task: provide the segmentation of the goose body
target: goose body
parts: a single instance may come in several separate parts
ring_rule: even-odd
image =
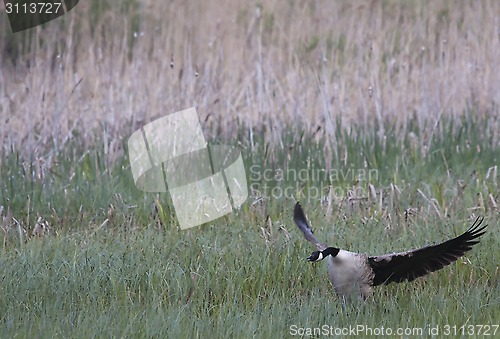
[[[317,241],[308,223],[304,213],[299,203],[297,203],[294,210],[294,221],[303,234],[305,238],[316,246],[318,250],[312,253],[307,259],[313,263],[328,258],[328,275],[336,293],[343,298],[357,295],[365,299],[371,296],[373,286],[395,282],[411,281],[417,278],[440,269],[455,261],[480,241],[476,239],[484,234],[487,225],[480,227],[483,219],[478,217],[470,228],[462,235],[439,244],[399,253],[393,253],[377,256],[369,256],[364,254],[347,251],[335,247],[331,247]]]
[[[368,263],[366,255],[340,250],[336,256],[329,255],[328,260],[328,272],[329,278],[337,294],[342,296],[361,295],[365,298],[372,294],[372,288],[373,274]]]

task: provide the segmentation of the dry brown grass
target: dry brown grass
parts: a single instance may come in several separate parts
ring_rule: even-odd
[[[135,10],[122,13],[118,10],[96,13],[89,3],[82,2],[66,17],[64,27],[57,21],[31,31],[31,51],[12,61],[3,53],[0,60],[0,140],[3,153],[13,149],[36,157],[50,149],[60,149],[76,130],[89,144],[96,136],[108,135],[110,147],[120,150],[122,138],[127,138],[132,130],[147,121],[192,106],[197,106],[201,121],[207,122],[205,132],[208,138],[231,135],[239,127],[266,128],[268,141],[278,147],[284,129],[290,126],[311,131],[320,126],[326,135],[335,136],[336,117],[342,117],[343,128],[356,124],[372,129],[377,121],[382,127],[374,132],[383,134],[387,122],[393,122],[404,134],[408,119],[417,119],[421,127],[430,129],[443,116],[460,116],[472,108],[477,115],[497,114],[500,101],[500,2],[496,0],[470,1],[273,1],[260,4],[244,1],[168,2],[143,0]],[[493,140],[498,141],[498,125]]]

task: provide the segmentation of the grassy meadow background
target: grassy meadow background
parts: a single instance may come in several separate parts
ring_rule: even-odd
[[[293,329],[320,326],[422,329],[421,338],[437,327],[443,335],[447,324],[458,336],[487,334],[487,327],[500,324],[500,238],[498,230],[500,210],[500,2],[495,0],[461,1],[211,1],[86,0],[62,18],[32,30],[12,34],[5,12],[0,8],[0,337],[227,337],[288,337]],[[169,195],[140,192],[134,185],[127,152],[127,139],[134,131],[152,120],[195,105],[207,141],[240,147],[245,163],[250,195],[240,210],[203,226],[180,231]],[[304,259],[315,249],[305,241],[291,219],[295,201],[300,200],[319,239],[345,249],[376,254],[410,249],[445,240],[466,230],[477,216],[484,216],[489,231],[467,255],[450,266],[415,282],[376,288],[372,302],[341,305],[326,275],[326,263],[310,264]]]

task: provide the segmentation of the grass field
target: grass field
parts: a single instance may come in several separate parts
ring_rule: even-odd
[[[241,1],[176,2],[128,1],[118,2],[88,0],[61,19],[24,33],[11,34],[5,14],[0,12],[0,306],[0,337],[269,337],[310,336],[306,329],[319,328],[325,334],[363,335],[375,333],[397,337],[472,336],[500,333],[500,239],[498,230],[500,210],[500,70],[499,2],[495,1],[383,1],[289,2],[249,3]],[[143,193],[134,186],[126,145],[131,132],[156,118],[196,105],[205,136],[211,142],[238,146],[243,154],[250,196],[240,210],[202,226],[180,231],[169,194]],[[372,301],[343,304],[336,296],[327,277],[326,262],[311,264],[304,259],[314,250],[291,221],[295,201],[301,201],[319,240],[348,250],[376,254],[405,250],[443,241],[464,232],[477,216],[484,216],[489,231],[469,253],[450,266],[414,282],[377,287]]]

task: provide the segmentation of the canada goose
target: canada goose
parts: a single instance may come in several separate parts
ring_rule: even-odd
[[[297,202],[294,211],[294,221],[309,242],[313,243],[318,249],[306,259],[311,262],[320,261],[328,257],[328,275],[337,294],[343,298],[358,295],[365,299],[371,295],[373,286],[395,282],[412,281],[417,278],[440,269],[455,261],[480,241],[474,240],[484,234],[486,226],[480,227],[484,218],[478,217],[469,229],[461,235],[437,245],[433,245],[404,252],[374,256],[346,251],[335,247],[330,247],[317,241],[307,221],[299,202]]]

